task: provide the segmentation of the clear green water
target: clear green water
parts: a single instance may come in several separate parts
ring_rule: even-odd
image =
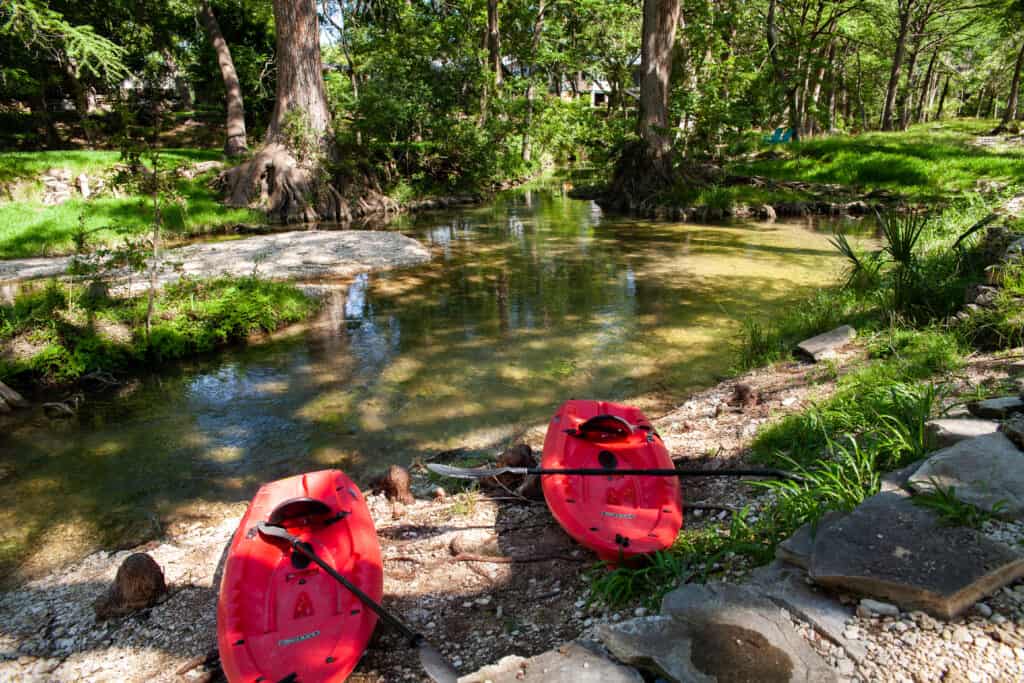
[[[708,385],[729,371],[738,324],[746,316],[768,317],[812,288],[834,281],[841,263],[827,242],[828,230],[790,223],[713,226],[659,223],[604,216],[591,202],[569,199],[558,188],[516,192],[480,208],[422,215],[391,226],[424,241],[434,253],[433,263],[418,268],[357,277],[332,289],[323,316],[308,333],[174,366],[137,380],[120,393],[89,398],[77,420],[55,424],[40,415],[2,424],[0,497],[8,503],[0,514],[0,567],[31,569],[102,547],[136,542],[152,533],[155,522],[199,513],[213,502],[247,500],[260,482],[313,468],[341,466],[363,483],[374,470],[446,448],[497,449],[541,424],[563,399],[589,397],[634,402],[656,416],[697,386]]]

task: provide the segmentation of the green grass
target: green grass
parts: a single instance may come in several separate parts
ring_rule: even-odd
[[[82,219],[92,245],[115,244],[121,237],[147,231],[151,225],[152,214],[149,202],[142,196],[115,197],[107,192],[91,200],[74,199],[57,206],[44,206],[30,186],[27,198],[12,202],[0,202],[0,258],[18,258],[71,253],[74,249],[73,235]],[[222,206],[218,194],[208,186],[212,173],[191,180],[179,179],[176,183],[176,191],[184,201],[166,207],[166,225],[171,239],[212,232],[222,227],[242,223],[263,222],[263,217],[257,212],[246,209],[233,209]],[[93,176],[107,171],[120,162],[120,153],[108,151],[70,151],[66,152],[0,153],[0,182],[32,181],[50,167],[67,167],[75,174],[84,172]],[[165,168],[221,158],[220,152],[209,150],[166,150],[160,153]]]
[[[146,295],[129,299],[91,298],[87,287],[50,282],[43,288],[19,296],[12,305],[0,306],[0,342],[31,349],[15,358],[0,359],[0,380],[16,383],[39,382],[60,384],[74,381],[86,374],[98,371],[113,372],[206,352],[229,343],[243,341],[253,333],[268,332],[309,317],[319,306],[291,284],[270,282],[251,278],[221,278],[210,280],[183,280],[165,288],[156,298],[152,329],[148,341],[143,327],[148,303]]]
[[[965,526],[977,529],[993,518],[993,514],[976,506],[957,499],[955,492],[955,487],[944,488],[936,485],[931,490],[916,494],[912,500],[914,504],[931,510],[937,514],[941,523],[947,526]],[[996,510],[1005,507],[1005,501],[1000,501],[995,505]]]
[[[943,201],[964,196],[973,191],[979,179],[998,180],[1019,187],[1024,185],[1024,148],[996,150],[982,148],[971,144],[973,137],[993,129],[995,121],[957,121],[940,124],[921,124],[899,133],[867,133],[856,136],[840,135],[812,139],[806,142],[772,148],[782,153],[782,158],[733,163],[728,170],[732,173],[742,175],[760,175],[776,179],[838,184],[857,188],[863,191],[888,190],[915,202]]]

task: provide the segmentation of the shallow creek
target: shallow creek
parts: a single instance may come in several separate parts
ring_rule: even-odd
[[[158,373],[136,378],[120,390],[89,397],[76,420],[54,422],[37,413],[0,423],[0,569],[33,573],[101,547],[129,546],[157,533],[162,523],[195,515],[200,521],[217,502],[246,500],[262,481],[310,469],[341,466],[364,484],[369,473],[444,449],[495,450],[542,423],[562,400],[575,396],[634,402],[656,416],[697,387],[710,384],[729,370],[741,322],[747,315],[766,319],[813,288],[833,281],[842,265],[827,237],[836,224],[747,223],[724,226],[659,223],[603,215],[592,202],[570,199],[557,187],[511,192],[484,206],[405,218],[390,226],[422,241],[433,253],[432,263],[410,269],[365,275],[331,285],[322,317],[307,331],[166,368]],[[841,226],[861,233],[870,226]]]

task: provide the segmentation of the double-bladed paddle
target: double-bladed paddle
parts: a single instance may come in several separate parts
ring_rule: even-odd
[[[802,481],[802,477],[793,473],[777,469],[731,469],[709,470],[685,469],[618,469],[614,463],[609,467],[593,468],[568,468],[560,469],[517,467],[475,468],[462,468],[436,463],[430,463],[426,465],[429,470],[442,476],[464,479],[481,479],[505,474],[522,475],[568,475],[601,476],[637,475],[646,476],[703,477],[728,476],[752,476],[769,477]]]
[[[287,542],[293,549],[321,567],[324,571],[341,584],[381,618],[409,639],[410,644],[418,649],[421,665],[430,678],[438,683],[456,683],[458,674],[454,667],[446,660],[442,654],[427,642],[423,635],[413,631],[396,617],[367,595],[319,557],[313,550],[311,545],[302,541],[282,527],[261,521],[257,526],[258,532],[263,536]]]

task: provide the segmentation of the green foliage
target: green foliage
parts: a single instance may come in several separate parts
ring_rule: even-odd
[[[592,599],[613,608],[617,608],[638,602],[653,610],[658,608],[664,595],[693,576],[692,569],[683,554],[673,550],[656,552],[637,561],[643,564],[639,567],[628,567],[622,566],[610,569],[603,562],[591,568],[587,575],[590,582]]]
[[[124,62],[126,52],[123,47],[100,35],[89,25],[75,25],[67,21],[62,14],[51,9],[43,2],[36,0],[7,0],[0,8],[0,34],[17,38],[31,48],[38,48],[44,52],[59,51],[76,65],[76,70],[84,70],[111,83],[128,75],[128,70]]]
[[[244,341],[253,333],[268,332],[308,318],[318,306],[292,285],[249,278],[209,280],[182,280],[167,287],[156,295],[152,332],[148,343],[142,329],[148,306],[145,295],[129,299],[95,299],[84,286],[49,283],[45,288],[20,295],[12,305],[0,306],[0,340],[6,344],[18,338],[32,350],[29,356],[0,361],[0,378],[27,377],[50,383],[66,383],[96,370],[113,371],[190,356],[230,343]]]
[[[947,526],[964,526],[978,529],[993,517],[993,513],[958,499],[955,494],[955,487],[944,488],[933,481],[928,491],[918,493],[911,499],[914,504],[934,511],[939,517],[941,523]],[[1005,501],[999,501],[994,508],[994,512],[1005,506]]]

